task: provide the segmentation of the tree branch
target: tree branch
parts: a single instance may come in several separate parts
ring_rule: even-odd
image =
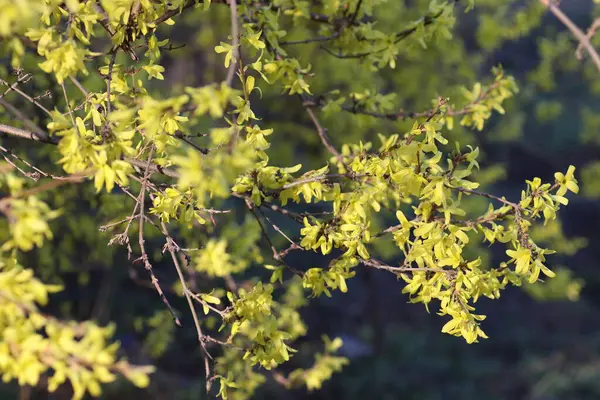
[[[151,163],[154,148],[151,148],[146,165],[146,169],[144,173],[138,200],[139,209],[138,220],[139,225],[138,238],[141,254],[140,258],[143,262],[145,268],[148,272],[151,278],[152,284],[153,284],[161,299],[168,309],[177,325],[181,327],[182,325],[160,286],[159,282],[154,273],[148,256],[145,249],[145,242],[143,230],[145,217],[144,210],[144,206],[147,183],[150,176],[149,170]]]
[[[49,135],[38,132],[33,132],[18,128],[3,124],[0,124],[0,132],[14,136],[36,141],[57,145],[58,141],[54,139],[49,137]]]
[[[554,4],[552,0],[539,0],[552,14],[570,30],[573,35],[579,42],[579,46],[585,49],[592,59],[598,70],[600,73],[600,56],[591,44],[590,37],[583,32],[567,15],[563,13],[561,9]]]
[[[237,0],[228,0],[230,10],[231,28],[232,41],[233,51],[233,59],[229,67],[226,80],[227,85],[230,86],[232,85],[234,74],[235,76],[235,69],[239,61],[240,54],[239,47],[239,32],[237,10]]]

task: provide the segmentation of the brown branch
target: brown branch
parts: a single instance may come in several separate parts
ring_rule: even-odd
[[[586,37],[590,42],[600,27],[600,18],[596,18],[588,30],[586,34]],[[580,42],[576,51],[576,56],[578,60],[582,60],[583,58],[583,52],[584,48]]]
[[[88,91],[77,79],[72,76],[69,77],[72,82],[82,93],[85,97],[89,96],[89,92]]]
[[[94,7],[95,11],[96,11],[105,17],[99,21],[104,30],[108,33],[111,38],[115,34],[110,27],[108,20],[108,16],[103,8],[98,3],[94,2]],[[114,47],[113,50],[120,48],[127,54],[128,54],[133,61],[139,61],[139,58],[135,52],[131,47],[128,41],[126,40],[119,45]],[[134,18],[129,21],[133,22]]]
[[[450,188],[458,191],[463,193],[472,194],[490,199],[495,200],[516,209],[521,209],[521,206],[518,204],[505,199],[485,192],[481,192],[476,190],[467,189],[462,187],[450,187]]]
[[[529,237],[523,225],[523,220],[522,215],[523,209],[519,203],[515,203],[500,197],[487,193],[460,187],[457,187],[452,189],[454,189],[460,192],[472,194],[498,201],[512,208],[514,215],[514,221],[517,226],[518,238],[521,245],[526,248],[530,248],[533,246],[529,240]],[[475,223],[483,223],[491,221],[488,218],[482,217],[482,219],[478,219]],[[553,188],[558,186],[554,185]]]
[[[273,254],[273,258],[284,266],[296,275],[301,277],[304,275],[301,271],[294,268],[288,265],[283,259],[280,252],[277,249],[272,242],[260,218],[254,205],[250,200],[246,198],[245,201],[247,207],[253,214],[261,230],[263,236],[267,242]],[[287,252],[284,254],[287,255]]]
[[[42,142],[48,144],[57,145],[59,141],[54,138],[50,137],[47,133],[43,135],[30,131],[3,124],[0,124],[0,132],[22,138]],[[146,162],[125,156],[124,160],[133,165],[142,168],[148,168],[149,172],[162,174],[163,175],[174,178],[178,178],[179,174],[176,170],[168,168],[163,168],[155,164],[150,163],[150,165]]]
[[[401,266],[397,267],[391,266],[380,261],[375,259],[361,259],[360,262],[364,265],[378,269],[386,270],[390,272],[396,273],[415,272],[431,272],[451,274],[456,272],[452,270],[448,270],[440,268],[416,267],[410,267],[409,263],[405,263]]]
[[[58,144],[58,142],[47,135],[42,135],[36,132],[33,132],[18,128],[3,124],[0,124],[0,132],[19,137],[36,141],[40,141],[45,143],[54,144]]]
[[[434,15],[427,15],[418,20],[419,21],[414,22],[415,26],[414,27],[405,29],[395,34],[394,45],[398,43],[417,31],[420,24],[427,26],[433,23],[436,19],[442,15],[443,11],[441,11]],[[362,58],[366,57],[370,55],[377,54],[385,51],[388,47],[383,47],[379,49],[358,53],[352,54],[345,54],[335,53],[329,49],[323,46],[320,47],[331,55],[337,58],[342,59],[351,59]],[[358,41],[362,41],[365,39],[361,40]]]
[[[141,258],[155,288],[161,299],[168,309],[177,325],[181,327],[182,326],[174,310],[171,306],[162,289],[157,278],[154,274],[153,269],[146,251],[145,248],[145,242],[143,230],[145,221],[144,206],[147,183],[150,176],[149,171],[152,159],[154,148],[151,148],[143,178],[142,184],[138,200],[140,211],[138,215],[139,230],[138,234],[138,238],[141,254]]]
[[[2,98],[11,91],[13,90],[21,83],[27,82],[31,77],[32,75],[27,73],[26,74],[22,74],[17,77],[17,81],[15,82],[6,89],[2,95],[0,95],[0,98]]]
[[[204,360],[206,383],[206,390],[207,394],[211,391],[212,384],[209,359],[213,359],[206,347],[206,337],[203,333],[193,301],[193,294],[188,287],[181,267],[175,253],[175,244],[168,231],[165,223],[161,221],[161,229],[167,241],[167,249],[170,254],[181,284],[182,284],[183,292],[191,312],[200,345],[204,354]]]
[[[363,1],[364,0],[358,0],[355,10],[350,19],[350,23],[351,25],[355,22],[358,15],[360,11]]]
[[[4,214],[8,214],[11,201],[18,198],[28,197],[36,194],[56,188],[71,182],[81,182],[84,178],[84,176],[78,175],[74,175],[60,180],[52,180],[41,185],[34,187],[30,189],[19,192],[12,195],[0,198],[0,212],[3,212]]]
[[[66,88],[63,81],[61,84],[66,106],[68,111],[68,113],[71,119],[73,126],[76,126],[76,124],[75,120],[73,116],[73,112],[69,103],[69,99],[66,90]]]
[[[169,10],[159,17],[151,22],[155,25],[158,25],[164,22],[170,18],[179,14],[198,3],[203,2],[196,0],[188,0],[183,6]],[[221,3],[228,0],[212,0],[212,3]]]
[[[149,167],[149,171],[153,173],[158,173],[170,177],[175,178],[179,178],[179,174],[176,170],[168,168],[164,168],[159,166],[155,164],[151,164]],[[139,167],[146,167],[146,163],[142,161],[132,158],[126,157],[123,159],[132,165]]]
[[[48,115],[51,116],[51,114],[49,110],[42,105],[35,99],[28,95],[24,92],[14,85],[11,85],[7,82],[1,79],[0,80],[0,84],[2,84],[6,86],[11,90],[17,93],[30,102],[38,107],[42,110]]]
[[[206,155],[210,152],[211,149],[204,147],[199,146],[181,132],[177,131],[173,136],[194,148],[196,150],[200,152],[201,154]]]
[[[108,120],[108,115],[111,111],[111,98],[110,100],[111,92],[111,85],[113,74],[113,70],[116,58],[116,53],[117,55],[116,49],[111,50],[111,56],[109,64],[108,73],[107,77],[106,75],[106,79],[107,93],[106,91],[107,104],[105,116]]]
[[[337,158],[340,163],[344,164],[342,156],[335,148],[330,142],[327,136],[326,130],[322,126],[318,120],[312,108],[313,105],[309,103],[305,103],[304,106],[308,114],[316,129],[320,139],[323,144],[329,152]]]
[[[343,179],[348,176],[341,174],[331,174],[327,175],[321,175],[311,176],[294,181],[285,184],[282,188],[287,189],[307,183],[317,182],[322,181],[331,181]]]
[[[133,221],[137,218],[137,211],[140,204],[137,197],[135,196],[125,188],[121,187],[122,190],[131,198],[135,201],[133,209],[131,215],[123,221],[128,221],[124,231],[122,233],[115,236],[108,242],[108,246],[112,246],[115,242],[122,245],[126,245],[128,253],[128,260],[130,260],[133,253],[129,237],[129,230],[131,226]],[[100,227],[100,231],[105,230],[115,225],[108,225],[105,227]]]
[[[430,119],[441,111],[439,106],[444,105],[448,102],[444,100],[443,104],[438,104],[437,108],[419,112],[406,112],[402,109],[394,113],[382,113],[369,111],[356,104],[349,106],[342,106],[341,109],[350,113],[357,115],[359,114],[383,119],[387,119],[392,121],[421,118],[425,118]],[[451,116],[460,116],[471,113],[474,106],[480,103],[488,97],[492,91],[496,89],[501,83],[497,81],[489,85],[486,90],[482,91],[478,97],[460,109],[454,109],[447,107],[444,111],[444,115]]]
[[[230,86],[232,85],[234,74],[235,76],[235,69],[239,61],[240,54],[239,49],[239,32],[237,10],[237,0],[227,0],[229,4],[230,11],[231,27],[232,42],[233,52],[233,58],[230,63],[228,70],[226,81],[227,85]]]
[[[226,318],[227,312],[220,310],[209,303],[205,301],[201,298],[200,294],[192,293],[190,290],[190,294],[193,298],[195,300],[201,304],[201,305],[206,307],[213,311],[221,316],[222,319]]]
[[[338,31],[331,35],[327,36],[321,36],[302,40],[286,41],[279,42],[279,45],[296,45],[312,43],[321,42],[325,42],[333,40],[337,38],[341,35],[341,31]]]
[[[271,224],[272,228],[286,239],[290,244],[286,249],[279,251],[277,255],[280,260],[286,257],[288,253],[294,250],[303,250],[303,248],[291,239],[275,224],[269,219],[269,217],[264,214],[260,209],[256,209],[261,215],[264,218]]]
[[[46,177],[50,177],[54,179],[65,179],[65,177],[62,177],[51,175],[38,168],[24,159],[13,153],[10,149],[0,146],[0,151],[4,153],[3,156],[7,162],[20,171],[23,175],[36,181],[42,176]],[[36,172],[26,172],[24,171],[6,157],[6,154],[13,158],[21,162],[31,169]]]
[[[558,20],[570,30],[573,35],[579,42],[578,50],[580,47],[585,49],[592,59],[598,70],[600,73],[600,56],[594,48],[590,41],[591,36],[586,35],[578,26],[574,24],[572,20],[565,14],[562,11],[558,6],[556,6],[552,0],[539,0]]]
[[[6,156],[8,155],[6,154],[14,156],[11,152],[5,151],[6,149],[1,146],[0,147],[0,151],[2,151],[2,156],[8,164],[9,164],[23,175],[35,181],[39,180],[39,174],[29,173],[23,170]]]
[[[46,134],[44,130],[40,128],[37,124],[30,119],[20,110],[15,107],[4,99],[0,98],[0,105],[6,109],[10,113],[18,119],[23,122],[24,125],[30,130],[34,132],[39,136],[45,137]]]

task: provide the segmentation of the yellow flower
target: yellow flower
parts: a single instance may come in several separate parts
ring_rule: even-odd
[[[571,165],[568,169],[566,175],[559,172],[554,175],[557,182],[560,186],[557,192],[557,195],[562,196],[569,190],[574,193],[578,193],[579,187],[576,180],[574,176],[575,167]]]

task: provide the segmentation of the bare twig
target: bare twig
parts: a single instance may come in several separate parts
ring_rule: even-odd
[[[76,126],[76,124],[71,107],[69,103],[69,101],[65,86],[63,81],[63,83],[61,85],[65,101],[67,109],[73,124],[73,126]]]
[[[436,19],[442,15],[443,11],[441,11],[434,15],[427,15],[423,17],[417,21],[413,23],[414,27],[408,28],[396,33],[395,38],[393,44],[396,44],[403,40],[412,34],[417,31],[418,27],[422,24],[423,26],[427,26],[433,23]],[[337,58],[342,59],[351,59],[362,58],[366,57],[370,55],[377,54],[381,53],[388,49],[388,46],[364,52],[351,54],[346,54],[336,53],[329,49],[323,46],[320,47],[331,55]],[[357,10],[358,13],[358,7]]]
[[[27,197],[46,191],[50,190],[68,183],[75,182],[75,183],[80,182],[84,179],[84,175],[73,175],[73,176],[60,180],[52,180],[40,185],[27,190],[22,191],[9,196],[7,196],[0,198],[0,211],[6,214],[11,201],[18,198],[22,198]]]
[[[4,153],[3,156],[7,162],[20,171],[23,175],[36,181],[42,176],[47,177],[51,177],[54,179],[60,179],[63,177],[54,177],[38,168],[33,165],[26,160],[13,153],[12,151],[8,149],[3,146],[0,146],[0,151]],[[28,172],[24,171],[19,167],[7,158],[7,155],[21,162],[27,166],[36,172]]]
[[[50,138],[47,134],[45,135],[35,132],[33,132],[18,128],[3,124],[0,124],[0,132],[2,132],[10,135],[41,142],[52,144],[57,144],[58,142],[52,138]]]
[[[558,20],[570,30],[573,35],[579,42],[579,47],[584,48],[590,56],[599,72],[600,70],[600,56],[591,44],[590,39],[591,36],[586,35],[578,26],[574,24],[572,20],[565,14],[562,11],[552,0],[539,0]]]
[[[361,259],[360,262],[365,265],[371,267],[384,270],[395,273],[418,272],[437,272],[449,274],[456,273],[456,271],[439,268],[419,267],[410,267],[410,263],[405,263],[398,267],[391,266],[380,261],[375,259]]]
[[[311,176],[294,181],[287,183],[283,186],[283,189],[287,189],[307,183],[322,181],[330,181],[339,180],[348,176],[340,174],[330,174],[326,175],[319,175]]]
[[[151,263],[149,262],[149,258],[145,249],[145,242],[143,230],[145,218],[144,217],[144,206],[147,183],[146,183],[150,176],[149,172],[154,148],[151,148],[146,167],[138,200],[139,207],[140,211],[138,215],[139,230],[138,234],[138,238],[141,254],[141,260],[143,261],[145,269],[148,271],[153,285],[164,303],[167,307],[177,325],[182,326],[174,310],[167,299],[160,285],[158,280],[154,274]]]
[[[0,124],[0,132],[30,140],[38,141],[49,144],[57,145],[59,141],[54,138],[51,138],[48,134],[43,135],[30,131],[3,124]],[[142,168],[147,168],[150,173],[157,173],[174,178],[179,178],[179,173],[173,169],[163,168],[157,165],[128,157],[123,159],[132,165]]]
[[[272,242],[262,222],[259,217],[256,209],[249,199],[245,199],[246,206],[253,214],[261,230],[263,236],[271,249],[273,254],[273,258],[284,266],[293,273],[301,277],[304,276],[302,272],[288,265],[283,259],[280,252],[277,249]]]
[[[159,17],[152,22],[153,24],[158,25],[164,22],[174,16],[179,14],[185,10],[193,6],[200,1],[194,0],[188,0],[183,6],[174,8],[169,10]],[[215,3],[220,2],[224,2],[224,0],[214,0],[211,2]]]
[[[327,136],[326,130],[322,126],[318,120],[310,104],[305,104],[305,108],[308,114],[316,129],[318,134],[321,141],[328,151],[336,157],[340,163],[344,164],[342,155],[340,154],[330,142]]]
[[[88,90],[74,77],[70,76],[69,78],[82,93],[86,98],[89,94]]]
[[[355,22],[358,15],[360,11],[362,4],[363,0],[358,0],[355,10],[351,17],[350,21],[350,25],[351,25]]]
[[[43,137],[47,135],[44,130],[40,128],[37,124],[30,119],[20,110],[15,107],[4,99],[0,98],[0,105],[22,122],[25,126],[25,127],[39,135]]]
[[[180,132],[176,132],[173,136],[191,146],[202,154],[206,155],[210,152],[210,148],[202,147],[193,142],[193,141]]]
[[[6,85],[8,87],[17,93],[30,102],[38,107],[46,113],[46,114],[51,116],[51,114],[49,110],[42,105],[35,99],[28,95],[17,87],[9,84],[5,81],[1,79],[0,80],[0,84]]]
[[[31,74],[22,74],[18,76],[17,81],[8,87],[2,95],[0,95],[0,98],[2,98],[11,91],[15,89],[20,83],[28,81],[31,76]]]
[[[451,188],[458,191],[483,197],[497,201],[514,208],[521,208],[519,204],[509,201],[502,197],[503,198],[488,193],[482,192],[475,190],[468,189],[461,187],[454,187],[456,188]]]
[[[108,119],[108,115],[111,111],[111,98],[110,100],[111,92],[111,86],[113,71],[114,66],[116,58],[116,53],[117,55],[116,49],[115,49],[111,51],[111,56],[109,64],[108,73],[106,77],[107,94],[106,95],[107,99],[106,116]]]
[[[45,131],[44,134],[30,131],[3,124],[0,124],[0,132],[17,137],[42,142],[47,144],[58,145],[58,140],[49,136]],[[178,178],[180,174],[176,171],[168,168],[163,168],[157,165],[125,156],[124,160],[137,167],[147,169],[148,172],[157,173],[174,178]],[[54,179],[59,178],[53,176]]]
[[[587,40],[591,41],[600,27],[600,18],[596,18],[593,22],[586,34]],[[576,56],[578,60],[582,60],[583,58],[583,52],[584,48],[580,42],[576,51]]]
[[[341,31],[338,31],[331,35],[327,36],[322,36],[300,40],[287,41],[283,41],[279,42],[279,45],[296,45],[312,43],[321,42],[325,42],[333,40],[337,38],[341,35]]]
[[[230,63],[227,75],[226,82],[228,86],[232,86],[233,79],[235,72],[236,67],[239,61],[239,32],[237,10],[237,0],[228,0],[230,10],[231,22],[231,29],[233,52],[233,58]]]
[[[200,344],[204,354],[204,360],[206,383],[206,390],[209,394],[212,385],[212,381],[210,378],[211,373],[210,368],[210,363],[209,359],[213,359],[206,347],[206,337],[203,333],[193,301],[193,294],[188,287],[181,267],[175,253],[177,248],[173,240],[169,234],[165,223],[161,221],[161,229],[167,241],[167,248],[177,272],[185,296],[192,315],[198,338]]]

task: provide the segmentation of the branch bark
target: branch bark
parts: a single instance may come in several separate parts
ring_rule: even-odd
[[[58,145],[58,140],[49,136],[47,133],[42,134],[29,131],[19,128],[3,124],[0,124],[0,132],[17,137],[54,145]],[[132,158],[126,157],[123,159],[132,165],[142,168],[148,168],[148,172],[157,173],[174,178],[178,178],[180,174],[176,171],[168,168],[161,168],[160,166],[153,164],[148,165],[147,162]]]
[[[591,58],[600,73],[600,56],[596,50],[591,44],[590,37],[583,32],[567,15],[563,13],[561,9],[550,0],[539,0],[541,4],[545,6],[559,21],[569,29],[573,35],[579,42],[579,47],[585,49]]]

